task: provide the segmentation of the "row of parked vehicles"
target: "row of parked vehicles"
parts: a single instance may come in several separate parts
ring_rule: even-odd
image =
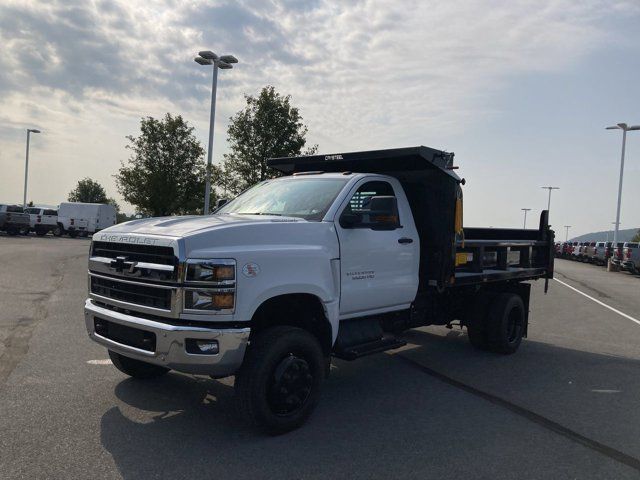
[[[622,269],[634,273],[640,273],[640,243],[636,242],[602,242],[572,242],[556,243],[555,249],[556,257],[600,265],[607,265],[610,258],[612,263],[618,266]]]
[[[46,207],[24,207],[17,205],[0,204],[0,231],[4,231],[11,235],[26,235],[32,232],[39,236],[43,236],[50,232],[57,236],[68,235],[72,237],[81,236],[85,237],[98,231],[116,224],[116,211],[113,205],[91,203],[68,202],[60,204],[57,209]]]

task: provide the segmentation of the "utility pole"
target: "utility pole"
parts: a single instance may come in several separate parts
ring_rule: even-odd
[[[549,213],[550,216],[550,208],[551,194],[552,190],[560,189],[558,188],[560,187],[548,186],[543,186],[542,189],[546,189],[549,191],[548,198],[548,203],[547,210]]]
[[[524,217],[523,228],[526,229],[526,226],[527,212],[531,210],[530,208],[521,208],[521,209],[524,213]]]
[[[30,141],[30,133],[41,133],[40,130],[34,129],[27,129],[26,153],[25,168],[24,192],[23,197],[23,208],[26,208],[27,204],[27,194],[28,172],[29,157]]]
[[[622,142],[622,146],[620,167],[619,184],[617,202],[616,220],[613,240],[614,244],[617,243],[620,222],[621,202],[623,179],[625,152],[627,131],[640,130],[640,125],[629,126],[625,123],[618,123],[618,125],[606,127],[606,129],[619,129],[623,131]]]
[[[571,226],[569,225],[565,225],[564,228],[566,229],[565,242],[568,242],[568,236],[569,228],[571,228]]]
[[[224,55],[220,57],[211,51],[200,51],[194,62],[204,66],[213,65],[213,72],[209,131],[209,145],[207,155],[207,163],[204,210],[203,211],[204,215],[208,215],[210,207],[211,174],[214,131],[215,112],[216,102],[218,69],[232,69],[234,64],[239,61],[232,55]]]

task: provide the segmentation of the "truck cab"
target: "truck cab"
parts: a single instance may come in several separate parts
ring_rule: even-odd
[[[115,367],[135,378],[160,376],[171,370],[222,377],[234,375],[238,406],[247,420],[272,433],[281,433],[300,426],[313,411],[332,357],[350,360],[405,345],[398,333],[421,325],[466,326],[472,346],[504,354],[514,353],[527,333],[530,281],[553,277],[554,242],[545,211],[536,230],[463,228],[462,179],[453,172],[453,154],[423,147],[411,148],[268,160],[269,165],[284,176],[259,183],[208,216],[171,217],[136,220],[111,227],[93,235],[89,261],[89,297],[85,304],[85,323],[90,337],[107,348]]]
[[[4,230],[10,235],[15,235],[28,232],[29,228],[29,215],[25,213],[23,207],[18,205],[14,205],[0,204],[0,230]]]

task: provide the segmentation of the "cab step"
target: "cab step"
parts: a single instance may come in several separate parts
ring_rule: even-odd
[[[373,354],[402,347],[408,342],[391,336],[383,337],[377,340],[364,343],[347,347],[338,351],[334,352],[334,356],[341,359],[351,361],[364,356]]]

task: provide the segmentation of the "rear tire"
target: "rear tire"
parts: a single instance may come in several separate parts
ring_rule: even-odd
[[[17,227],[13,226],[10,226],[6,228],[6,230],[7,234],[13,236],[17,235],[19,233]]]
[[[72,238],[76,238],[78,236],[78,232],[75,230],[70,230],[72,231],[68,231],[69,236]]]
[[[487,337],[489,349],[494,352],[504,354],[511,354],[516,352],[519,347],[522,340],[525,329],[525,311],[523,301],[519,295],[510,293],[503,293],[496,296],[491,303],[487,317]]]
[[[59,224],[52,232],[54,236],[59,237],[61,237],[65,231],[63,229]]]
[[[109,350],[108,352],[111,360],[115,367],[122,372],[136,379],[150,379],[162,376],[169,372],[169,369],[133,359]]]
[[[252,339],[241,368],[236,376],[235,387],[239,410],[242,416],[251,424],[272,435],[282,434],[300,427],[312,413],[319,400],[325,369],[325,359],[319,342],[312,334],[300,328],[287,326],[277,326],[266,329]]]
[[[47,234],[47,230],[41,228],[37,228],[35,231],[36,235],[39,236],[45,236]]]

